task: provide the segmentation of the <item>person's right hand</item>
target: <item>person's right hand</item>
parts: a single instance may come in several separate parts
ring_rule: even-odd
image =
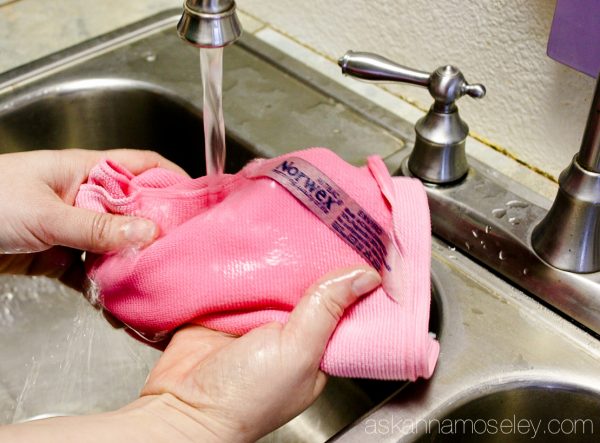
[[[151,374],[142,392],[142,402],[155,398],[167,405],[163,417],[181,433],[189,436],[191,441],[253,441],[282,425],[311,405],[326,385],[326,376],[319,368],[325,348],[345,309],[360,297],[377,287],[381,280],[379,274],[372,268],[361,266],[328,274],[309,289],[292,312],[287,324],[271,323],[256,329],[239,338],[199,326],[189,326],[177,331]]]
[[[363,295],[380,285],[380,277],[374,269],[362,266],[329,274],[310,288],[291,314],[287,324],[272,323],[256,329],[239,338],[197,326],[189,326],[177,332],[148,379],[141,398],[118,411],[94,415],[45,419],[0,428],[0,441],[53,443],[84,440],[90,443],[125,441],[132,443],[213,442],[251,442],[274,430],[307,408],[317,397],[326,383],[326,376],[318,368],[329,339],[345,309]]]
[[[159,234],[158,229],[152,221],[138,218],[119,216],[73,207],[80,185],[85,182],[91,169],[103,159],[107,158],[123,165],[135,174],[159,166],[185,174],[181,168],[154,152],[128,149],[101,151],[70,149],[66,150],[44,150],[0,155],[0,273],[43,275],[58,278],[78,289],[83,275],[83,269],[80,258],[82,250],[100,253],[112,252],[129,247],[143,247],[151,243]]]

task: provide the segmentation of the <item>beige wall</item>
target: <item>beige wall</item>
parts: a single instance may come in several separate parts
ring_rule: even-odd
[[[546,57],[545,51],[555,0],[267,0],[237,0],[240,8],[311,48],[335,60],[348,49],[375,51],[410,67],[432,70],[440,64],[453,63],[460,67],[469,81],[485,83],[489,94],[484,100],[476,101],[466,97],[461,100],[461,112],[473,131],[515,154],[521,159],[556,176],[578,149],[593,89],[594,80]],[[22,0],[0,9],[0,72],[7,69],[170,7],[180,8],[183,0],[100,0],[90,9],[82,0]],[[415,87],[397,87],[394,91],[425,108],[431,103],[426,92]]]
[[[455,64],[463,70],[468,81],[485,83],[489,93],[484,100],[476,101],[466,97],[461,100],[461,112],[473,131],[514,154],[523,160],[555,176],[564,168],[578,149],[593,91],[594,80],[548,58],[545,53],[555,2],[551,0],[362,0],[237,0],[240,9],[257,17],[309,47],[333,59],[339,57],[348,49],[373,51],[411,67],[428,70],[447,63]],[[396,87],[393,91],[428,108],[430,101],[426,92],[414,87]]]

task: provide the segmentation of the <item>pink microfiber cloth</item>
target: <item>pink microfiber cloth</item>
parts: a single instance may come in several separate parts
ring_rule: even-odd
[[[346,377],[413,380],[432,375],[440,346],[429,334],[431,232],[426,195],[420,181],[401,177],[391,178],[380,157],[370,157],[366,167],[353,167],[325,148],[313,148],[266,160],[255,160],[235,175],[223,175],[209,184],[207,177],[191,179],[161,168],[152,169],[136,176],[107,160],[92,169],[87,183],[81,186],[76,202],[78,206],[101,212],[145,217],[156,222],[161,230],[160,239],[137,253],[106,255],[92,258],[88,272],[98,290],[101,304],[117,318],[146,337],[154,337],[190,322],[237,335],[271,321],[286,322],[290,312],[309,286],[323,275],[335,269],[366,263],[378,269],[383,277],[382,285],[346,310],[327,347],[320,367],[328,374]]]

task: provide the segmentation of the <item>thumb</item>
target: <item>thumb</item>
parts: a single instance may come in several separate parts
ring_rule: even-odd
[[[329,273],[312,286],[303,297],[292,312],[284,328],[285,333],[291,335],[292,339],[302,342],[302,348],[306,351],[318,362],[321,358],[328,342],[345,310],[361,296],[371,291],[381,284],[381,278],[375,269],[365,266],[358,266]]]
[[[159,232],[157,225],[149,220],[139,218],[107,214],[61,204],[61,209],[54,211],[55,217],[48,217],[44,225],[44,231],[48,237],[46,241],[51,245],[60,245],[96,253],[103,253],[112,252],[127,248],[143,248],[155,240]]]

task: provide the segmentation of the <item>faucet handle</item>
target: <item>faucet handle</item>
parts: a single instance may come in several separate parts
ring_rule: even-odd
[[[413,175],[426,182],[437,184],[451,184],[462,180],[468,172],[468,164],[465,152],[465,141],[468,134],[468,125],[460,118],[455,101],[465,95],[475,98],[483,98],[487,92],[482,84],[469,84],[460,70],[452,65],[442,66],[430,73],[405,67],[376,54],[361,52],[349,51],[337,61],[344,74],[370,81],[386,81],[406,83],[426,87],[435,101],[425,116],[418,120],[415,126],[416,138],[414,148],[403,168],[403,173]]]
[[[464,95],[468,95],[473,98],[483,98],[486,93],[485,87],[481,84],[469,84],[460,70],[454,66],[450,65],[446,65],[438,68],[431,74],[428,89],[431,95],[435,99],[434,108],[438,111],[443,111],[445,107],[452,107],[455,101]]]
[[[464,86],[463,87],[463,92],[473,98],[481,98],[485,97],[486,93],[486,89],[484,85],[477,83],[479,84],[469,84],[465,82]]]
[[[386,81],[407,83],[427,87],[430,81],[430,74],[426,72],[413,69],[403,66],[377,54],[366,52],[357,52],[349,50],[338,60],[338,64],[341,68],[343,74],[369,81]]]
[[[342,68],[342,73],[348,75],[365,80],[385,82],[385,81],[405,83],[426,87],[436,102],[436,110],[441,110],[445,107],[451,107],[456,100],[465,95],[475,98],[483,98],[487,92],[483,84],[468,84],[460,70],[454,66],[448,65],[439,67],[432,74],[403,66],[377,54],[366,52],[347,51],[338,61],[338,65]]]

